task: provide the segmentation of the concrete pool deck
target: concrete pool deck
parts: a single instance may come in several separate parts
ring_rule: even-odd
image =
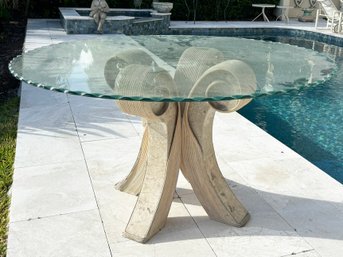
[[[36,88],[22,83],[14,177],[10,214],[8,246],[8,257],[108,257],[112,256],[167,257],[183,256],[278,257],[294,256],[303,257],[341,257],[343,250],[343,186],[325,173],[237,113],[216,115],[214,126],[214,141],[220,167],[232,188],[251,214],[251,219],[244,228],[236,228],[210,220],[194,195],[188,182],[180,176],[166,227],[145,245],[128,240],[121,235],[133,209],[136,197],[114,190],[114,183],[126,176],[135,160],[143,130],[139,119],[122,113],[111,100],[97,99],[62,94]],[[28,20],[25,50],[69,40],[79,40],[98,37],[98,35],[66,35],[58,20]],[[268,24],[263,22],[203,23],[198,22],[198,26],[286,26],[283,22],[272,22]],[[291,21],[289,27],[313,30],[313,23],[302,23]],[[172,22],[172,27],[195,26],[190,22]],[[114,35],[120,40],[121,35]]]

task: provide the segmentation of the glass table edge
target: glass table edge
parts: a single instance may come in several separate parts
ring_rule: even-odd
[[[30,52],[31,53],[40,48],[37,48],[16,56],[9,62],[8,67],[9,71],[15,78],[32,86],[52,91],[74,95],[98,98],[117,100],[133,101],[154,102],[212,102],[225,101],[245,99],[253,99],[259,97],[275,95],[289,93],[299,91],[299,92],[307,88],[311,88],[330,80],[331,78],[335,76],[338,70],[337,66],[327,75],[323,77],[323,79],[318,80],[312,83],[303,84],[295,88],[291,88],[283,90],[270,91],[262,92],[256,92],[252,94],[248,95],[219,96],[211,97],[164,97],[166,98],[158,97],[127,96],[117,95],[107,95],[92,93],[81,91],[71,91],[67,89],[59,88],[28,80],[16,73],[12,67],[12,63],[16,60],[22,57],[26,53]],[[49,45],[47,46],[39,47],[42,48],[49,47]]]

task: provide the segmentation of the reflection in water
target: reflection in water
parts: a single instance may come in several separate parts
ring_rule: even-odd
[[[69,82],[70,83],[71,83],[74,90],[79,91],[89,91],[89,88],[88,83],[83,83],[80,79],[80,78],[84,78],[88,80],[89,77],[88,74],[89,71],[94,62],[94,60],[92,52],[89,48],[86,42],[80,52],[79,58],[73,60],[73,64],[71,73],[68,78]]]
[[[271,62],[271,52],[269,51],[267,55],[267,68],[266,77],[265,81],[266,81],[264,88],[262,89],[267,92],[273,91],[274,73],[274,66]]]
[[[313,72],[315,64],[313,60],[308,60],[308,62],[310,69],[310,75],[308,79],[308,83],[313,83]]]
[[[86,69],[93,64],[94,60],[92,53],[89,48],[87,44],[85,43],[84,47],[81,51],[80,56],[78,61],[77,59],[77,63],[84,69]]]

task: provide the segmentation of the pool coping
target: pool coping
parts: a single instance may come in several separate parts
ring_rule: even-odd
[[[169,31],[170,34],[180,35],[184,34],[195,35],[222,36],[235,36],[239,37],[250,36],[280,36],[297,37],[305,39],[318,41],[324,43],[331,44],[337,46],[343,47],[343,39],[339,36],[324,34],[324,33],[312,31],[305,29],[284,28],[280,27],[253,27],[237,28],[233,27],[227,28],[218,27],[200,28],[191,28],[171,27]]]

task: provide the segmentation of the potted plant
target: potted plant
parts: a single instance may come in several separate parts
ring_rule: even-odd
[[[159,0],[161,1],[157,0],[153,0],[152,6],[157,12],[162,13],[168,13],[172,10],[173,6],[173,4],[174,3],[165,1]]]

